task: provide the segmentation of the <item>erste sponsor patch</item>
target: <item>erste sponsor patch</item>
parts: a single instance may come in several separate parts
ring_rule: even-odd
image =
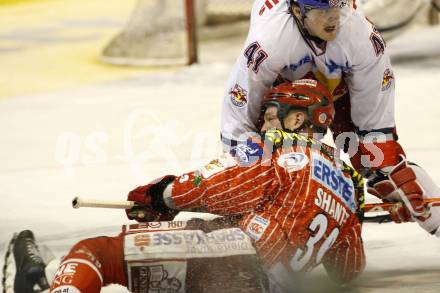
[[[353,182],[348,176],[344,174],[342,170],[338,168],[329,160],[317,154],[312,153],[312,179],[324,186],[343,201],[351,211],[355,212],[356,208],[355,195],[355,191],[354,187]]]

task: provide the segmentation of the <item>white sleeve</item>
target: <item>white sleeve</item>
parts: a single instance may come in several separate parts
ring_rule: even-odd
[[[394,104],[395,88],[394,77],[391,66],[389,57],[385,48],[385,43],[378,32],[374,29],[373,25],[363,18],[359,18],[356,24],[358,33],[354,39],[354,46],[353,70],[346,78],[350,94],[351,104],[351,118],[360,131],[368,131],[395,128]]]
[[[250,135],[242,135],[247,132],[257,131],[256,127],[260,113],[261,104],[261,100],[264,94],[270,87],[276,79],[278,72],[263,64],[259,68],[258,74],[254,72],[247,65],[247,61],[243,54],[237,61],[229,78],[224,96],[222,107],[221,126],[221,132],[224,137],[237,140],[241,137],[247,137]]]
[[[261,101],[264,94],[276,79],[283,66],[282,63],[278,57],[277,48],[281,47],[278,37],[282,35],[280,27],[276,27],[278,20],[285,16],[274,14],[270,14],[262,17],[255,13],[255,7],[261,7],[257,3],[254,7],[251,21],[251,25],[249,33],[243,49],[235,64],[228,80],[223,99],[221,119],[221,128],[222,136],[231,139],[239,140],[248,136],[243,133],[257,131],[256,127],[260,113]]]
[[[424,169],[417,165],[411,164],[411,168],[413,169],[415,173],[417,178],[417,182],[422,186],[424,193],[424,198],[432,198],[440,196],[440,187],[436,185],[432,179]],[[440,226],[440,207],[431,207],[431,216],[426,220],[422,222],[416,219],[417,223],[425,230],[430,233],[436,231],[438,228],[436,235],[438,237],[440,237],[440,229],[438,229]]]

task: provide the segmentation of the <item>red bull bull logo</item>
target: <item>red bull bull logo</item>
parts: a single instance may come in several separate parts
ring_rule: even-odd
[[[382,85],[382,91],[385,91],[389,89],[393,83],[394,77],[394,76],[391,70],[389,69],[387,69],[384,73]]]
[[[237,84],[236,84],[233,89],[231,89],[230,93],[230,97],[231,101],[235,106],[240,107],[240,108],[245,106],[247,103],[247,91]]]

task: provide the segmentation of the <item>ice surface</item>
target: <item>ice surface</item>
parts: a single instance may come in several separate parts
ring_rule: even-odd
[[[0,249],[1,256],[12,233],[24,229],[32,229],[41,243],[48,245],[59,255],[77,240],[86,236],[118,233],[120,225],[127,222],[123,210],[71,209],[71,200],[75,195],[99,199],[124,199],[128,191],[137,186],[164,174],[173,174],[188,170],[206,162],[220,151],[219,136],[219,111],[225,84],[234,57],[240,49],[241,41],[203,45],[211,51],[202,55],[202,64],[167,72],[146,74],[131,78],[33,95],[2,99],[0,103]],[[363,233],[368,260],[367,272],[358,282],[358,292],[437,292],[440,285],[440,240],[429,235],[413,224],[366,224]],[[394,69],[397,80],[396,117],[400,140],[411,160],[420,164],[440,183],[440,142],[438,126],[440,122],[440,62],[437,58],[423,61],[396,65]],[[103,292],[121,292],[120,289],[108,289]]]

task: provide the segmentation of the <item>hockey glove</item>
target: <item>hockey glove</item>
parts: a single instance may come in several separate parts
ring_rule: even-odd
[[[368,192],[378,197],[386,202],[403,202],[403,206],[392,209],[390,212],[391,219],[397,223],[413,221],[413,216],[422,221],[430,213],[425,208],[423,200],[423,190],[417,180],[417,178],[414,172],[409,166],[405,158],[401,156],[401,162],[395,166],[390,168],[378,170],[369,178],[367,186]]]
[[[144,186],[140,186],[129,192],[127,200],[136,202],[136,204],[133,208],[125,210],[128,218],[131,220],[135,220],[139,222],[166,221],[172,220],[177,215],[178,211],[170,209],[163,201],[163,192],[168,184],[174,180],[175,176],[167,175],[152,182]]]

